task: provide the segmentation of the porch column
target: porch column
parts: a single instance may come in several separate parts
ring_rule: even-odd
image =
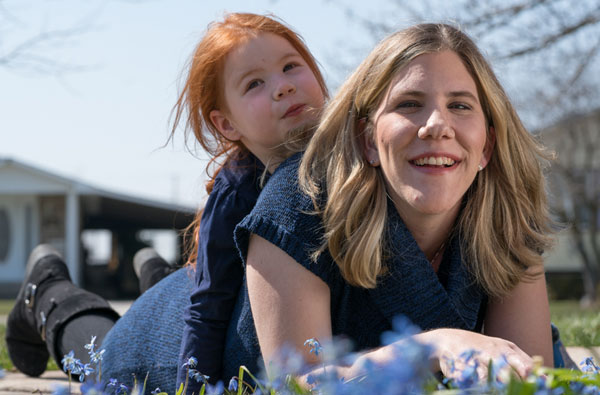
[[[71,188],[67,193],[66,198],[65,221],[65,259],[72,279],[75,284],[79,286],[81,285],[79,251],[79,229],[80,225],[79,210],[79,195]]]

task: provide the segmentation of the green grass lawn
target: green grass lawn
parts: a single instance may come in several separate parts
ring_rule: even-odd
[[[594,309],[582,310],[577,301],[556,301],[551,303],[551,311],[552,321],[560,330],[563,343],[567,346],[600,346],[600,306]],[[12,364],[8,356],[5,343],[5,326],[0,324],[0,367],[7,369],[12,369]],[[0,315],[5,315],[9,313],[13,303],[13,300],[0,300]],[[48,367],[50,371],[59,369],[53,360],[49,360]]]
[[[552,322],[559,328],[562,340],[565,346],[582,346],[586,347],[593,346],[600,346],[600,306],[590,309],[582,310],[577,301],[555,301],[550,304]]]

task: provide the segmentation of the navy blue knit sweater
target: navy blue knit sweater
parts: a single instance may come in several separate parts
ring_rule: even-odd
[[[297,173],[300,156],[296,155],[282,164],[272,176],[251,213],[236,227],[235,238],[242,257],[246,256],[250,234],[257,234],[281,249],[299,263],[324,281],[329,287],[331,293],[332,335],[341,335],[352,340],[357,351],[379,346],[382,333],[392,328],[391,324],[394,317],[403,314],[424,330],[443,327],[479,330],[480,319],[486,298],[467,272],[461,258],[459,237],[455,237],[450,241],[437,276],[390,201],[388,205],[386,264],[389,272],[381,278],[376,288],[370,290],[352,286],[345,282],[338,267],[327,252],[323,253],[316,263],[309,256],[319,245],[324,234],[320,217],[308,213],[314,209],[311,199],[299,191],[297,183]],[[252,371],[259,371],[262,367],[258,362],[260,351],[256,335],[246,287],[244,282],[228,329],[224,360],[223,377],[227,378],[236,375],[240,365],[245,365]]]

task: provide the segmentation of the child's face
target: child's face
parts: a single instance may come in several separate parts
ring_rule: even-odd
[[[264,163],[268,162],[273,153],[273,149],[283,143],[289,130],[315,120],[324,102],[323,92],[312,71],[301,56],[286,39],[270,33],[263,33],[234,49],[226,58],[223,76],[225,109],[212,111],[210,115],[212,121],[222,134],[230,140],[240,141]]]

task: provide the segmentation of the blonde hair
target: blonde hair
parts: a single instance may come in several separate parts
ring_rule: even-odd
[[[227,55],[236,48],[263,33],[270,33],[286,39],[305,61],[313,73],[325,97],[329,96],[326,84],[315,59],[300,36],[274,15],[261,15],[249,13],[231,13],[225,15],[223,20],[212,22],[196,48],[190,63],[184,86],[173,109],[174,118],[171,135],[173,137],[179,125],[184,122],[186,141],[191,133],[195,139],[211,157],[206,169],[209,178],[206,184],[206,191],[210,194],[218,174],[230,159],[242,158],[250,152],[240,141],[231,141],[221,134],[211,120],[209,116],[212,110],[225,109],[223,72]],[[198,236],[202,210],[199,210],[193,222],[184,231],[184,241],[188,265],[194,266],[197,258]],[[214,171],[210,171],[213,164],[218,165]]]
[[[327,248],[339,267],[346,281],[353,285],[368,288],[375,287],[379,276],[385,273],[385,234],[388,203],[383,175],[379,169],[368,165],[363,157],[359,133],[372,133],[373,126],[369,119],[375,112],[395,75],[419,55],[449,50],[457,54],[475,82],[487,123],[495,128],[496,140],[489,165],[478,174],[465,195],[465,202],[455,227],[461,238],[461,250],[470,271],[478,283],[491,296],[502,297],[522,279],[531,280],[543,272],[541,253],[552,243],[542,169],[546,154],[524,127],[492,70],[471,39],[457,28],[444,24],[420,24],[398,32],[384,39],[370,54],[344,84],[324,112],[321,124],[307,148],[299,169],[300,187],[313,199],[317,213],[322,216],[325,230],[324,242],[313,255],[314,260]],[[320,208],[317,203],[322,193],[327,196],[326,203]]]

